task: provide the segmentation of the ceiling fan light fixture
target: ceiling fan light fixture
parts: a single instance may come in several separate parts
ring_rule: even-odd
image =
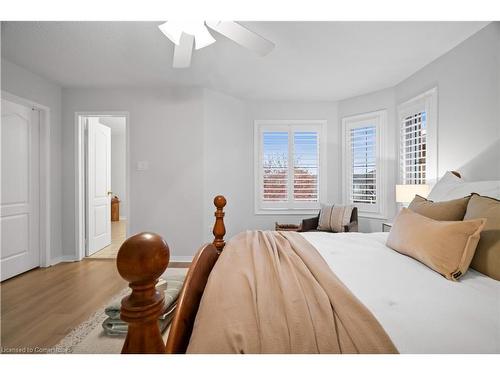
[[[200,30],[197,30],[197,34],[195,36],[195,49],[197,50],[205,47],[212,44],[216,41],[210,33],[204,23],[203,26],[198,29]]]
[[[182,34],[182,29],[178,23],[172,21],[168,21],[164,23],[158,26],[158,27],[163,34],[176,45],[179,45],[181,36]]]
[[[161,32],[175,44],[178,46],[180,43],[182,33],[190,35],[194,37],[196,50],[200,49],[212,44],[216,41],[208,30],[203,21],[168,21],[158,26]]]
[[[158,26],[160,30],[168,39],[174,43],[173,68],[186,68],[190,66],[193,49],[199,50],[216,42],[210,31],[214,31],[261,56],[265,56],[273,50],[275,46],[272,42],[266,39],[242,25],[233,21],[182,21],[170,20]]]

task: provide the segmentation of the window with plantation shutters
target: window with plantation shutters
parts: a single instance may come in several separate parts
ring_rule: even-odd
[[[426,136],[427,132],[426,125],[426,111],[418,111],[418,112],[407,116],[402,120],[400,133],[401,137],[400,151],[401,173],[403,184],[426,184],[426,147],[427,143]]]
[[[365,127],[350,128],[350,149],[352,161],[351,166],[351,194],[350,199],[352,203],[359,203],[372,205],[377,203],[377,160],[376,153],[377,149],[376,126],[367,126]]]
[[[256,172],[255,204],[257,213],[279,213],[296,212],[301,210],[306,211],[319,208],[322,191],[325,185],[321,171],[324,167],[324,158],[325,146],[322,142],[322,136],[325,122],[321,121],[256,121],[255,130],[255,162]]]
[[[379,217],[385,214],[385,198],[383,194],[385,183],[384,167],[382,163],[384,148],[383,136],[387,116],[385,110],[365,114],[346,117],[342,119],[343,139],[343,175],[343,197],[344,203],[356,206],[361,215]]]
[[[398,110],[399,136],[400,140],[399,145],[399,162],[400,166],[399,181],[400,184],[432,184],[436,182],[437,176],[437,88],[433,88],[399,105]]]

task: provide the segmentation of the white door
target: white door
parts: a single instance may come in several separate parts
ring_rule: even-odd
[[[86,117],[87,127],[87,225],[87,237],[88,241],[87,250],[87,256],[92,254],[111,244],[111,165],[111,129],[99,123],[98,118]]]
[[[39,111],[2,99],[1,104],[1,123],[0,127],[1,149],[1,168],[0,173],[1,183],[0,206],[1,245],[1,281],[31,269],[39,266],[39,123]]]

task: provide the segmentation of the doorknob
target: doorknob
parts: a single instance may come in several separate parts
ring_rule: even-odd
[[[108,191],[107,194],[108,195],[112,195],[112,191]]]

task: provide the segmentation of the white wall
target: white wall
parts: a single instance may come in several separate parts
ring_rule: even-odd
[[[328,126],[327,137],[328,181],[328,201],[337,203],[340,198],[338,172],[339,135],[337,131],[337,106],[335,102],[298,102],[276,101],[244,101],[209,90],[205,90],[205,219],[205,238],[210,239],[209,230],[213,225],[213,197],[217,194],[224,194],[228,200],[226,215],[227,238],[241,231],[249,229],[273,229],[275,221],[286,223],[299,223],[302,219],[313,215],[255,215],[254,210],[254,120],[327,120]]]
[[[438,87],[438,173],[441,177],[447,170],[459,170],[466,179],[475,180],[500,179],[500,22],[494,22],[453,49],[400,83],[396,87],[365,95],[340,101],[339,106],[339,128],[342,117],[382,109],[388,109],[389,139],[394,140],[389,145],[389,168],[387,199],[390,204],[388,212],[388,220],[392,219],[396,211],[394,186],[398,180],[398,141],[397,106],[433,87]],[[360,231],[380,231],[383,220],[360,218]]]
[[[61,243],[61,233],[62,229],[61,220],[61,88],[57,85],[37,75],[30,72],[23,68],[4,59],[1,59],[1,89],[9,93],[22,98],[27,99],[50,108],[50,134],[49,138],[50,146],[50,176],[51,190],[50,194],[51,240],[51,247],[50,252],[52,261],[56,262],[60,260],[63,254]]]
[[[493,22],[446,54],[436,60],[396,86],[395,90],[396,102],[400,103],[434,86],[438,86],[438,172],[441,177],[447,170],[459,170],[465,178],[473,180],[500,179],[500,22]]]
[[[63,244],[66,251],[75,255],[75,218],[74,149],[75,111],[129,111],[129,123],[130,190],[128,195],[130,235],[142,231],[153,231],[163,236],[170,246],[172,259],[182,259],[193,254],[202,242],[203,212],[203,90],[147,89],[63,89],[63,208]],[[137,161],[149,161],[149,169],[145,171],[137,171]]]
[[[329,176],[328,200],[334,202],[340,198],[338,171],[339,135],[336,128],[337,118],[337,105],[333,102],[247,102],[209,90],[127,90],[63,89],[64,150],[64,172],[66,177],[64,183],[64,245],[74,253],[74,113],[80,111],[128,111],[130,115],[130,219],[131,233],[147,230],[161,234],[170,245],[173,259],[184,260],[191,256],[204,241],[212,241],[211,232],[214,220],[213,197],[218,194],[224,194],[228,200],[226,220],[228,233],[227,238],[247,228],[272,229],[275,221],[298,223],[304,215],[254,215],[253,188],[253,125],[254,119],[326,119],[328,123],[328,170],[332,172]],[[136,171],[136,163],[141,160],[149,161],[150,169],[146,171]]]
[[[169,242],[173,259],[183,260],[191,256],[204,240],[209,240],[213,219],[212,199],[215,194],[224,194],[228,197],[227,216],[228,237],[244,229],[272,228],[275,221],[297,223],[304,217],[292,215],[254,215],[253,144],[253,121],[257,119],[325,119],[328,123],[328,202],[341,202],[341,117],[382,109],[388,110],[390,148],[387,163],[395,166],[388,178],[389,218],[394,212],[394,185],[397,179],[396,144],[396,105],[434,86],[439,88],[439,173],[458,168],[469,179],[500,178],[500,124],[500,30],[499,23],[494,23],[393,88],[337,102],[244,101],[205,89],[64,89],[2,59],[2,89],[48,106],[52,109],[51,139],[52,153],[52,212],[53,258],[75,256],[74,115],[76,111],[128,111],[130,115],[130,142],[128,152],[130,159],[130,191],[127,199],[130,206],[130,234],[146,230],[158,232]],[[361,220],[361,231],[380,230],[380,220]],[[137,171],[137,161],[149,161],[149,171]],[[61,193],[62,197],[62,232],[61,227]],[[62,191],[60,168],[62,159]]]
[[[254,214],[253,124],[256,119],[325,119],[328,123],[328,197],[328,202],[341,202],[341,162],[341,121],[342,117],[383,109],[387,109],[387,158],[385,162],[387,174],[387,219],[360,218],[360,231],[381,231],[381,222],[392,219],[396,211],[394,187],[398,179],[396,108],[398,104],[436,85],[439,91],[439,170],[441,174],[448,169],[465,169],[467,162],[488,149],[488,145],[498,142],[499,94],[498,52],[492,48],[498,40],[498,23],[489,26],[459,46],[395,87],[337,102],[247,101],[209,90],[91,90],[63,89],[65,158],[64,171],[70,175],[64,188],[65,214],[65,245],[73,243],[73,178],[71,174],[73,163],[73,115],[75,111],[130,111],[131,201],[131,231],[150,230],[161,233],[171,245],[173,257],[179,259],[191,256],[203,241],[210,241],[214,208],[212,202],[214,195],[223,194],[228,198],[226,213],[227,239],[245,229],[272,229],[275,221],[298,224],[304,215],[258,215]],[[138,160],[150,161],[150,170],[145,172],[136,171],[135,166]],[[474,167],[477,176],[465,175],[471,178],[494,178],[494,173],[481,171]],[[498,149],[492,149],[495,156],[498,161]]]
[[[211,233],[214,223],[214,211],[213,198],[220,194],[225,196],[228,202],[225,208],[226,239],[247,228],[244,222],[253,213],[253,205],[249,201],[253,195],[253,186],[247,186],[249,182],[253,181],[253,159],[248,158],[253,152],[253,133],[247,125],[246,108],[245,102],[223,94],[209,90],[204,90],[204,199],[204,211],[203,216],[204,222],[203,237],[206,242],[213,240]]]
[[[214,220],[213,197],[218,194],[224,194],[228,200],[226,221],[229,238],[240,231],[250,228],[272,229],[275,221],[298,223],[304,216],[276,215],[255,215],[253,197],[253,125],[254,119],[326,119],[329,125],[328,136],[329,189],[328,200],[335,202],[340,198],[338,175],[339,134],[336,130],[337,116],[337,105],[332,102],[247,102],[209,90],[136,90],[63,89],[64,150],[64,208],[64,246],[74,253],[74,113],[80,111],[128,111],[130,115],[130,219],[131,233],[147,230],[161,234],[170,245],[173,259],[184,260],[191,256],[204,241],[211,241],[211,232]],[[136,171],[136,163],[141,160],[149,161],[150,169],[146,171]]]

